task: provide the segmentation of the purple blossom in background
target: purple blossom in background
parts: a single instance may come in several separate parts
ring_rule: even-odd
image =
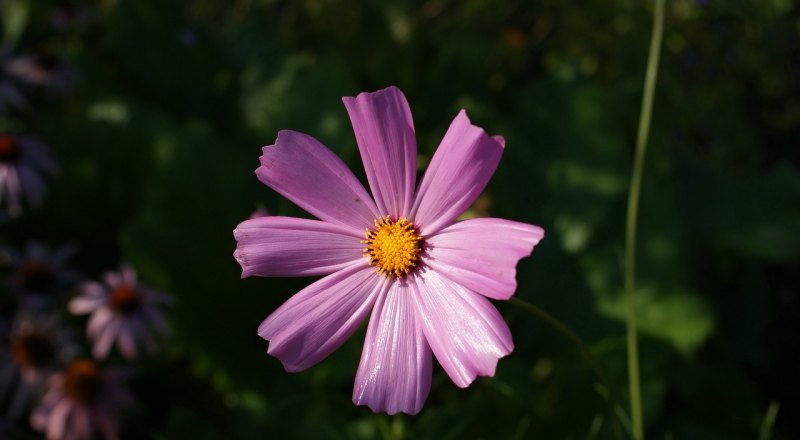
[[[55,301],[66,292],[80,279],[80,275],[69,267],[67,263],[74,253],[74,247],[69,245],[56,248],[52,248],[36,242],[27,243],[21,255],[9,249],[3,249],[8,257],[12,271],[10,282],[12,290],[16,292],[23,307],[36,310],[53,306]]]
[[[18,419],[28,408],[33,398],[39,394],[46,378],[64,362],[74,355],[78,348],[74,342],[71,333],[62,326],[60,321],[54,315],[23,312],[18,315],[13,327],[8,336],[8,344],[5,350],[0,350],[0,401],[4,401],[3,396],[7,396],[8,406],[6,413],[9,419]]]
[[[65,92],[70,86],[73,80],[74,74],[73,70],[55,54],[46,48],[13,57],[5,63],[5,71],[9,74],[17,78],[23,83],[46,88],[61,92]]]
[[[34,314],[22,312],[18,317],[10,334],[9,352],[12,361],[18,370],[23,381],[34,385],[39,384],[62,362],[71,357],[77,352],[77,347],[72,339],[71,333],[64,328],[59,320],[51,315]]]
[[[119,272],[107,272],[104,277],[104,283],[89,281],[80,286],[81,294],[69,302],[69,311],[76,315],[91,314],[87,326],[87,338],[93,342],[93,356],[100,360],[107,356],[114,342],[124,357],[130,359],[137,357],[142,344],[150,353],[155,352],[157,347],[154,331],[163,335],[168,334],[168,326],[160,306],[173,302],[171,296],[150,289],[138,282],[135,270],[128,266],[122,266]]]
[[[513,344],[509,329],[489,299],[507,300],[516,290],[516,265],[543,237],[543,230],[536,226],[490,217],[454,222],[476,200],[492,176],[504,150],[504,138],[490,135],[471,123],[464,110],[458,113],[440,144],[420,184],[416,185],[416,144],[412,115],[402,91],[392,87],[343,99],[354,129],[373,199],[337,155],[310,136],[287,130],[280,132],[274,145],[264,147],[256,173],[259,180],[321,220],[273,216],[246,220],[233,231],[238,244],[234,256],[243,268],[242,276],[326,276],[296,294],[262,322],[257,333],[269,342],[268,353],[280,359],[287,371],[300,371],[312,366],[340,347],[371,313],[352,400],[375,411],[419,413],[431,386],[432,353],[455,384],[465,388],[479,376],[494,376],[498,359],[512,352]]]
[[[39,204],[45,192],[45,185],[42,174],[55,174],[58,168],[47,148],[33,137],[20,135],[0,134],[0,206],[5,205],[9,215],[13,217],[19,216],[22,211],[22,198],[26,198],[29,203],[34,206]]]
[[[33,428],[44,433],[48,440],[90,440],[99,434],[103,439],[118,439],[118,423],[120,410],[130,403],[132,399],[124,384],[125,377],[120,371],[109,369],[104,371],[93,361],[86,359],[80,359],[70,363],[64,371],[54,374],[49,380],[49,388],[38,407],[31,413],[30,422]]]

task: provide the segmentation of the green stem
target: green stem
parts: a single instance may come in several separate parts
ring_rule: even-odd
[[[653,105],[653,98],[658,67],[663,30],[665,0],[656,0],[654,10],[654,23],[651,37],[639,125],[636,142],[636,147],[627,208],[625,252],[625,274],[624,278],[627,307],[627,344],[629,387],[633,435],[636,440],[644,439],[638,352],[635,285],[635,257],[638,207],[644,163]]]
[[[759,435],[759,440],[770,440],[772,432],[778,413],[780,406],[777,401],[773,401],[769,406],[762,423]]]
[[[599,381],[605,389],[605,393],[600,393],[610,405],[614,423],[615,436],[619,437],[619,421],[628,426],[627,420],[617,410],[618,406],[615,402],[610,385],[598,364],[580,337],[565,324],[539,307],[516,297],[511,297],[508,302],[534,315],[551,326],[571,340],[594,373]]]

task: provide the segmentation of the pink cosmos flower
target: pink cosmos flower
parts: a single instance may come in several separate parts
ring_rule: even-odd
[[[69,364],[65,371],[54,374],[49,380],[49,389],[38,406],[31,414],[30,421],[32,428],[45,433],[47,440],[89,440],[100,434],[104,439],[118,439],[118,414],[122,407],[130,403],[132,399],[124,384],[124,374],[117,370],[109,369],[104,371],[93,361],[86,359],[78,359]]]
[[[432,353],[457,387],[467,387],[479,376],[494,376],[498,359],[512,352],[513,344],[509,329],[489,299],[510,299],[516,288],[516,265],[543,237],[543,230],[536,226],[500,219],[488,218],[454,221],[475,201],[496,169],[505,146],[502,136],[491,137],[471,123],[463,109],[450,126],[418,187],[416,183],[416,144],[411,111],[401,91],[394,87],[343,99],[354,129],[373,199],[336,155],[309,135],[281,130],[274,145],[264,147],[256,174],[259,180],[320,220],[274,216],[246,220],[233,231],[238,244],[234,255],[242,267],[242,276],[326,276],[297,293],[262,322],[257,333],[269,342],[268,353],[280,359],[287,371],[299,371],[312,366],[337,349],[371,313],[354,387],[353,402],[376,411],[418,413],[426,400],[431,384]]]
[[[137,282],[136,272],[130,266],[123,266],[119,272],[109,272],[105,274],[104,284],[92,281],[80,285],[81,294],[69,302],[69,311],[74,314],[91,314],[87,327],[87,338],[93,342],[93,354],[95,358],[102,359],[106,357],[115,341],[123,357],[130,359],[137,357],[141,344],[151,353],[157,349],[154,331],[164,335],[168,333],[167,323],[160,305],[172,303],[171,296],[150,289]]]
[[[21,214],[22,210],[21,200],[24,195],[30,204],[36,205],[40,202],[45,191],[45,185],[42,177],[44,173],[53,174],[57,173],[57,166],[44,145],[34,138],[29,136],[19,136],[7,134],[0,134],[0,203],[5,203],[10,216],[15,217]]]

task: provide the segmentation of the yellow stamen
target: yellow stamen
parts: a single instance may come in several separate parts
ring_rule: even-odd
[[[379,274],[400,277],[405,276],[417,263],[417,257],[421,250],[421,239],[413,223],[402,217],[394,222],[388,214],[386,217],[375,220],[375,227],[373,231],[367,228],[365,233],[366,239],[361,241],[369,246],[364,251],[364,256],[369,257],[369,265],[375,265]]]

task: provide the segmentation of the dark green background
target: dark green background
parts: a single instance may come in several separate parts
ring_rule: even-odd
[[[351,403],[352,385],[363,339],[363,329],[331,357],[301,374],[286,374],[255,332],[261,320],[311,279],[240,279],[232,230],[258,206],[281,215],[306,215],[255,179],[260,151],[283,127],[311,134],[335,151],[363,178],[354,136],[340,98],[397,84],[406,94],[414,116],[422,168],[458,110],[465,107],[474,123],[507,139],[505,156],[473,215],[490,215],[541,225],[548,233],[531,258],[520,262],[518,296],[551,312],[583,337],[609,377],[614,398],[627,408],[621,265],[626,198],[651,24],[652,3],[632,0],[568,1],[218,1],[108,0],[83,4],[92,14],[88,24],[59,34],[49,26],[49,13],[58,2],[10,2],[29,10],[17,33],[6,26],[7,40],[22,49],[47,45],[77,70],[75,86],[62,96],[36,91],[30,112],[3,117],[5,125],[37,135],[52,147],[62,167],[42,208],[1,227],[0,239],[16,247],[30,240],[79,246],[71,265],[93,278],[127,260],[151,286],[174,293],[179,300],[169,312],[175,333],[162,356],[135,363],[140,372],[134,386],[140,405],[130,413],[124,431],[127,438],[323,438],[346,439],[391,438],[516,438],[559,439],[614,438],[610,412],[591,372],[568,339],[534,317],[508,304],[497,304],[514,333],[516,350],[499,363],[497,376],[460,391],[437,365],[428,404],[417,417],[376,415]],[[668,0],[665,37],[641,200],[638,273],[644,410],[648,439],[753,439],[771,402],[781,403],[774,438],[799,438],[800,253],[800,5],[794,0]]]

